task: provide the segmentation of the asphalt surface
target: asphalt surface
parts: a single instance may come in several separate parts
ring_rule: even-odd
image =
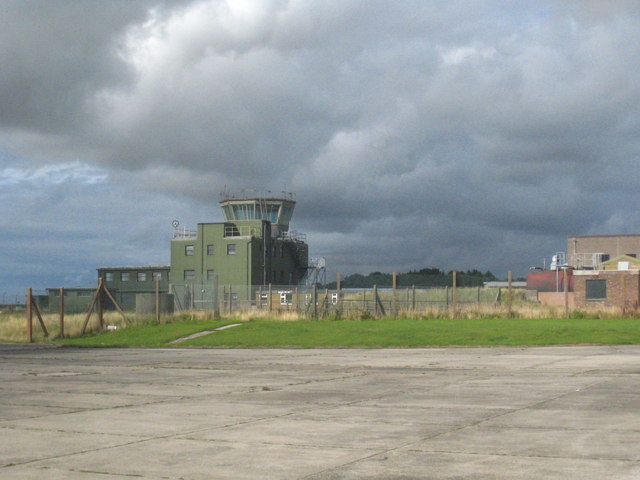
[[[380,349],[250,349],[79,349],[0,345],[0,479],[306,479],[310,480],[395,479],[640,479],[640,346],[593,347]]]

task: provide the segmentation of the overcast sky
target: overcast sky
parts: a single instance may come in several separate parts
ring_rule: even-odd
[[[23,295],[25,287],[93,286],[98,266],[168,264],[173,219],[188,227],[222,219],[217,200],[223,187],[294,191],[298,201],[291,228],[307,233],[312,256],[325,256],[331,274],[403,271],[431,266],[447,269],[488,269],[503,278],[510,269],[518,276],[565,246],[567,234],[640,233],[638,173],[640,144],[640,2],[605,0],[476,1],[472,0],[312,0],[144,1],[112,0],[0,1],[0,295]]]

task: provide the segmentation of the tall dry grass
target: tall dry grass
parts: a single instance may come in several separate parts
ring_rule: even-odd
[[[510,310],[506,304],[498,305],[484,304],[460,305],[456,309],[437,307],[419,309],[414,311],[408,310],[398,310],[397,317],[420,319],[438,319],[442,318],[475,319],[515,317],[525,319],[548,318],[561,318],[567,316],[563,307],[551,306],[525,302],[514,302]],[[223,313],[221,319],[233,322],[246,322],[258,319],[265,319],[283,321],[312,320],[366,320],[376,318],[371,312],[357,309],[339,312],[333,311],[328,314],[314,319],[302,312],[287,310],[248,309],[231,313]],[[19,313],[0,313],[0,342],[27,342],[27,323],[25,312]],[[568,315],[573,318],[598,318],[602,319],[626,317],[640,318],[638,310],[624,311],[618,308],[600,309],[594,310],[571,310]],[[44,342],[60,337],[59,318],[58,314],[44,314],[43,319],[50,336],[45,337],[36,315],[33,319],[33,337],[35,342]],[[105,325],[112,325],[119,329],[134,325],[143,325],[156,323],[155,318],[130,315],[125,320],[116,312],[105,312],[104,317]],[[185,321],[205,321],[214,319],[212,312],[206,311],[189,311],[160,318],[162,323]],[[86,318],[85,314],[70,314],[65,316],[65,337],[76,337],[81,335],[82,326]],[[97,318],[94,314],[89,321],[87,332],[95,332],[99,330]]]

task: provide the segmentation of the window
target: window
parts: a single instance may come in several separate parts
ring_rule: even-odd
[[[609,260],[610,260],[610,255],[608,254],[601,254],[601,262],[605,262]]]
[[[147,273],[145,272],[138,272],[137,275],[137,281],[139,282],[143,282],[147,280]]]
[[[586,300],[607,300],[607,285],[606,280],[586,280]]]
[[[162,280],[162,272],[152,272],[152,277],[153,281],[158,281]]]
[[[110,282],[114,280],[114,276],[112,272],[106,272],[105,275],[105,281]]]
[[[78,296],[87,297],[92,296],[93,292],[88,290],[80,290],[82,291],[78,291]]]
[[[188,256],[193,256],[194,254],[194,245],[185,245],[185,255]]]
[[[635,258],[638,256],[634,253],[627,253],[629,254],[625,254],[628,256],[634,258]]]
[[[236,244],[228,244],[227,247],[227,255],[236,255]]]
[[[207,245],[207,255],[209,256],[213,256],[215,253],[215,246],[211,244],[212,245]]]
[[[184,277],[183,277],[185,281],[191,281],[195,280],[195,270],[190,270],[192,269],[188,270],[184,270]]]
[[[120,276],[120,280],[123,282],[129,281],[130,279],[130,273],[128,272],[121,272]]]
[[[215,277],[215,270],[209,269],[211,270],[207,270],[206,277],[208,281],[213,281]]]

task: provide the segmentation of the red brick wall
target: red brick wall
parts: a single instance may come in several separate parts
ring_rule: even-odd
[[[576,307],[581,308],[616,307],[630,309],[637,309],[640,303],[640,276],[637,271],[599,271],[586,274],[574,272],[574,299]],[[602,301],[590,300],[586,300],[586,280],[607,280],[607,299]]]

